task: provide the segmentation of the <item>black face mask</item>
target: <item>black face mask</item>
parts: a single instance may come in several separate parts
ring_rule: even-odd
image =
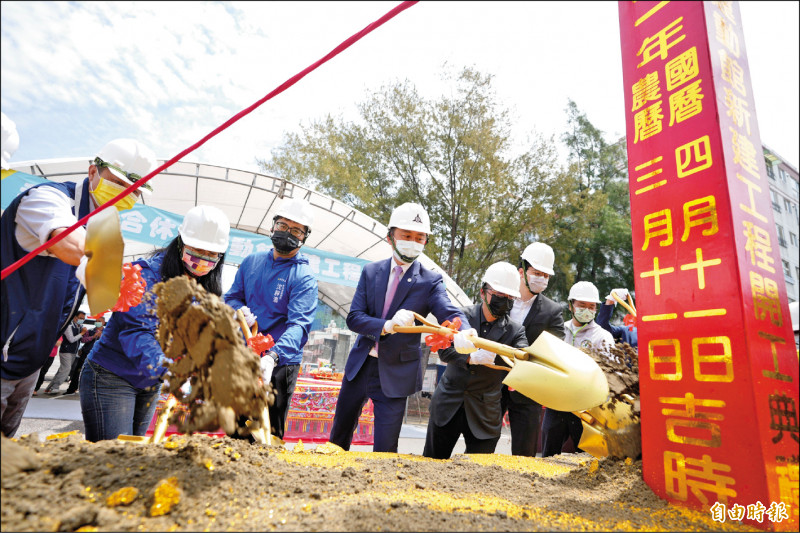
[[[300,240],[289,232],[287,231],[274,231],[271,238],[273,244],[275,248],[279,253],[286,254],[290,253],[301,246]]]
[[[513,299],[506,297],[498,297],[496,294],[491,296],[491,301],[487,303],[490,313],[496,318],[501,318],[507,315],[513,307]]]

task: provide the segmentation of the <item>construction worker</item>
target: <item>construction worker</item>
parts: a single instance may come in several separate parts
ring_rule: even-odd
[[[606,354],[614,344],[613,336],[607,331],[600,327],[594,320],[599,302],[599,292],[595,285],[586,281],[579,281],[572,286],[568,294],[569,309],[572,314],[572,319],[565,324],[565,342],[577,347],[595,350]],[[578,417],[568,412],[564,412],[546,408],[542,425],[542,457],[546,457],[559,454],[570,435],[577,450],[582,432],[582,424]]]
[[[2,280],[1,336],[0,341],[3,347],[2,374],[2,431],[7,436],[14,436],[37,380],[39,371],[56,341],[71,321],[86,292],[78,277],[85,268],[87,258],[84,254],[85,228],[80,227],[38,255]],[[111,199],[156,168],[156,157],[150,149],[132,139],[118,139],[107,143],[88,167],[88,177],[78,184],[50,182],[34,186],[17,196],[3,212],[0,227],[2,242],[2,268],[6,268],[46,241],[60,234],[97,207]],[[132,207],[142,192],[149,195],[151,188],[146,184],[115,203],[115,207],[121,211]]]
[[[346,321],[348,328],[359,335],[348,356],[329,441],[348,451],[362,408],[369,397],[374,404],[374,451],[396,453],[407,397],[422,389],[422,353],[419,334],[394,332],[394,327],[414,324],[414,312],[426,317],[431,311],[440,323],[458,318],[462,321],[461,331],[455,335],[453,345],[460,354],[477,350],[465,337],[465,331],[476,336],[476,331],[469,326],[466,316],[451,303],[446,292],[442,276],[422,266],[417,258],[421,255],[431,230],[428,214],[420,204],[406,203],[395,208],[390,217],[387,241],[391,246],[392,257],[366,265],[362,270]]]
[[[155,335],[159,322],[155,312],[156,297],[152,290],[157,283],[186,275],[195,279],[206,291],[220,296],[222,292],[222,267],[229,240],[230,222],[221,210],[212,206],[195,206],[188,211],[179,227],[179,234],[165,247],[154,251],[148,258],[134,261],[133,265],[139,265],[148,290],[138,305],[125,312],[113,312],[107,326],[87,357],[80,376],[79,393],[86,440],[93,442],[116,438],[121,434],[144,436],[155,412],[159,393],[166,368],[162,366],[165,356]]]
[[[533,344],[542,332],[546,331],[560,339],[564,338],[565,332],[561,306],[543,294],[548,285],[550,277],[554,275],[554,253],[552,248],[544,243],[536,242],[527,246],[521,255],[518,273],[520,298],[516,300],[510,314],[510,319],[523,325],[529,345]],[[542,408],[540,404],[503,384],[502,391],[502,413],[508,412],[511,435],[511,447],[512,455],[535,457],[537,452]]]
[[[446,370],[435,391],[430,407],[430,414],[423,456],[448,460],[459,437],[463,434],[466,446],[465,453],[494,453],[502,428],[501,393],[502,381],[509,372],[483,366],[487,364],[508,366],[493,353],[481,348],[465,356],[451,347],[439,352],[439,358],[447,363]],[[529,346],[522,325],[509,318],[509,312],[520,295],[518,271],[511,263],[499,262],[488,267],[482,278],[480,293],[481,303],[462,308],[471,326],[479,332],[477,336],[517,348],[523,348]]]
[[[261,355],[262,380],[266,383],[271,382],[275,396],[275,403],[268,408],[272,434],[282,439],[292,395],[296,385],[303,353],[315,314],[318,300],[318,286],[307,257],[299,251],[311,232],[314,216],[312,205],[302,199],[285,199],[274,217],[271,236],[274,249],[249,255],[244,259],[235,276],[233,284],[224,297],[226,303],[236,309],[241,309],[249,327],[258,322],[258,332],[271,335],[275,342],[274,348]]]

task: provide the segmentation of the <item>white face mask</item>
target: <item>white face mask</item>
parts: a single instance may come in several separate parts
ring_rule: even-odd
[[[591,322],[594,318],[596,312],[590,309],[576,307],[573,315],[578,322],[585,324]]]
[[[546,289],[548,285],[548,278],[543,276],[533,275],[528,275],[529,286],[530,290],[535,294],[539,293]]]
[[[395,240],[395,246],[398,252],[404,256],[415,259],[421,254],[424,249],[425,244],[414,241],[399,240]],[[393,250],[395,258],[406,264],[408,262],[399,257]]]

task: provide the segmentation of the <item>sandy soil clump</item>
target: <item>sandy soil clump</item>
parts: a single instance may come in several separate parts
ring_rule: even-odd
[[[270,383],[266,387],[260,383],[259,357],[246,345],[239,327],[233,319],[233,310],[218,297],[205,291],[196,281],[185,276],[180,276],[155,285],[153,290],[156,295],[157,313],[160,322],[157,338],[166,357],[173,361],[168,367],[169,384],[165,388],[179,401],[187,405],[189,413],[182,422],[182,413],[176,412],[169,420],[183,432],[214,430],[220,427],[229,435],[236,433],[246,435],[264,425],[263,413],[268,403],[274,402]],[[185,395],[180,388],[189,379],[192,391]],[[253,422],[249,427],[243,423],[246,418]]]
[[[203,434],[172,436],[165,443],[143,445],[116,441],[86,442],[79,433],[42,443],[35,434],[15,442],[2,439],[1,525],[3,531],[486,531],[757,531],[737,523],[711,521],[710,514],[672,507],[656,496],[642,480],[641,461],[595,460],[587,454],[567,454],[545,459],[496,455],[458,455],[449,460],[432,460],[413,455],[339,451],[329,444],[312,450],[299,444],[292,453],[282,447],[261,445],[227,437],[213,438]]]

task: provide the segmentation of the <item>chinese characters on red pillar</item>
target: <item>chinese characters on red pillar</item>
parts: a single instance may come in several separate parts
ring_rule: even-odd
[[[621,2],[619,6],[625,94],[636,295],[638,308],[644,478],[657,494],[674,502],[708,511],[717,502],[741,507],[771,500],[785,503],[789,520],[768,525],[746,515],[742,519],[758,526],[795,529],[798,524],[798,368],[787,315],[788,307],[776,240],[738,7],[734,2]]]

